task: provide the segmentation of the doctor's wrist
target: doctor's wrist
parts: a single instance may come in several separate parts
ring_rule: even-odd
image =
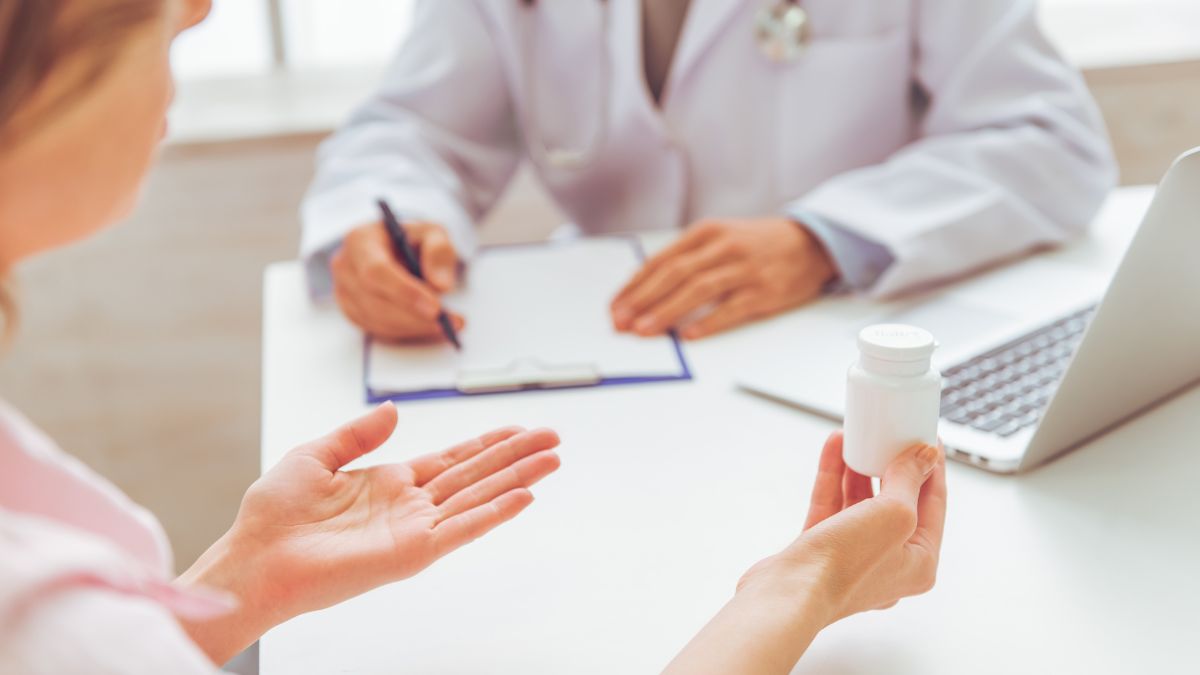
[[[823,285],[823,292],[827,292],[836,288],[841,283],[841,274],[836,260],[829,250],[826,244],[804,220],[793,216],[789,218],[806,239],[805,247],[806,253],[803,263],[811,267],[816,275]]]

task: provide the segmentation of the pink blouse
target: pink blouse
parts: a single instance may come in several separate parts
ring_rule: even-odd
[[[61,450],[18,413],[0,401],[0,673],[45,674],[92,673],[213,675],[217,669],[183,631],[176,618],[201,619],[230,611],[229,603],[216,597],[189,592],[172,585],[173,563],[169,544],[159,522],[110,483]]]

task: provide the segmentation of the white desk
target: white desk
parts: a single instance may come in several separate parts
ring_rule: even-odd
[[[798,534],[828,423],[738,392],[732,384],[740,364],[804,348],[803,322],[856,304],[839,300],[694,345],[686,349],[698,379],[685,383],[470,398],[401,404],[398,434],[369,461],[397,461],[509,423],[556,428],[562,435],[563,468],[534,490],[538,500],[524,515],[415,578],[280,626],[260,642],[263,675],[315,673],[655,673],[725,603],[742,571]],[[1005,478],[953,463],[948,471],[951,497],[940,578],[936,590],[892,609],[849,618],[820,635],[796,673],[1089,673],[1174,672],[1194,666],[1200,626],[1200,499],[1193,490],[1200,472],[1200,390],[1193,390],[1082,449],[1028,475]],[[267,270],[264,353],[263,463],[270,466],[288,449],[363,411],[360,336],[331,310],[310,307],[302,290],[300,268],[291,262]],[[1110,203],[1090,239],[1067,249],[969,282],[965,288],[1001,302],[1033,302],[1099,287],[1146,206],[1148,191],[1123,191]]]

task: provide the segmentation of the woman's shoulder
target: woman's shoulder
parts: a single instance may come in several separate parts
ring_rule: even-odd
[[[0,400],[0,495],[0,508],[13,513],[40,517],[105,539],[148,568],[167,574],[173,569],[171,551],[164,532],[156,519],[130,499],[115,486],[82,462],[61,450],[54,442],[19,412]]]

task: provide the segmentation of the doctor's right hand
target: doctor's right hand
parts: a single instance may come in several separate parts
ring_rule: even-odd
[[[387,233],[381,221],[356,228],[345,237],[342,248],[334,255],[331,265],[336,300],[346,317],[365,331],[379,338],[400,341],[445,339],[436,318],[443,309],[438,295],[454,290],[457,281],[458,256],[445,229],[439,225],[422,222],[405,223],[405,230],[420,259],[426,282],[415,278],[395,257]],[[449,313],[457,331],[462,329],[465,323],[461,316]]]

